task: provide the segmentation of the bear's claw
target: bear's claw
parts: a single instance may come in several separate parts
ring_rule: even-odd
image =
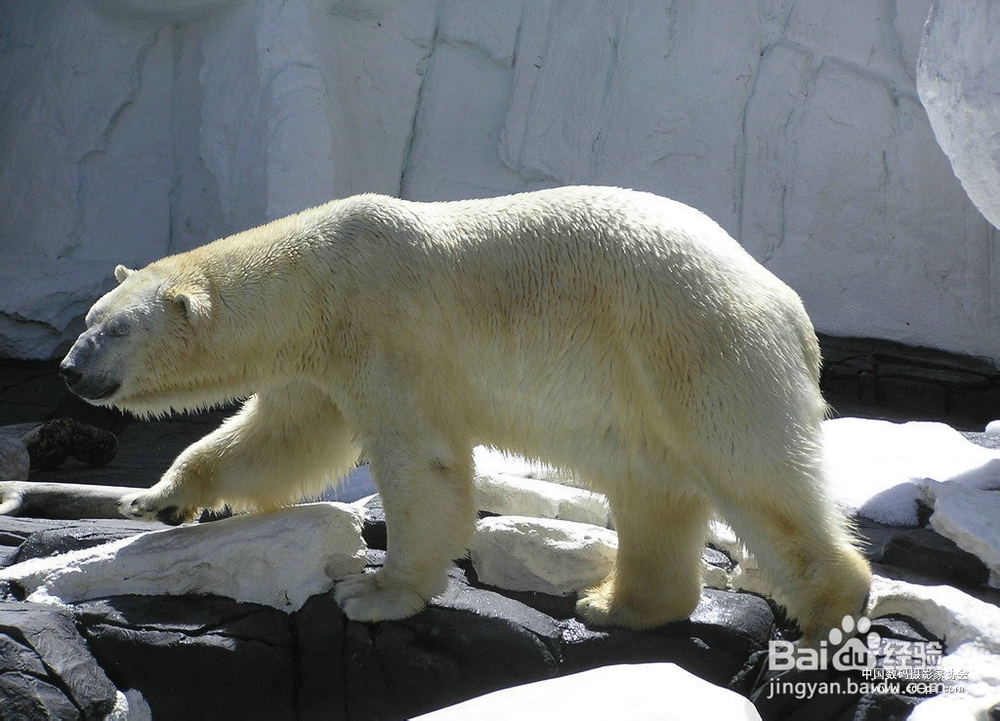
[[[150,497],[148,493],[144,492],[139,494],[131,494],[120,499],[117,504],[120,512],[127,518],[146,520],[156,520],[169,525],[179,525],[193,519],[197,510],[193,508],[184,508],[175,504],[162,506]]]

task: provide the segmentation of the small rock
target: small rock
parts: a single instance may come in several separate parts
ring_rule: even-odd
[[[369,549],[377,549],[385,551],[387,547],[387,528],[384,509],[380,495],[374,495],[358,501],[354,505],[360,509],[363,515],[363,528],[362,532],[363,538]]]
[[[939,533],[955,542],[959,547],[980,558],[990,571],[989,585],[1000,588],[1000,526],[995,519],[1000,518],[1000,492],[970,488],[955,482],[938,483],[933,481],[925,481],[922,487],[922,497],[933,509],[933,514],[930,518],[930,526]]]
[[[477,474],[475,481],[475,503],[478,510],[503,515],[524,516],[573,521],[607,527],[610,521],[608,502],[604,496],[576,488],[548,481],[527,479],[507,474],[495,473],[491,474]]]
[[[30,458],[27,448],[19,438],[8,436],[0,435],[0,481],[7,480],[22,480],[27,479],[30,467]]]
[[[965,586],[978,586],[987,582],[990,574],[983,562],[976,556],[963,550],[953,541],[929,529],[920,528],[902,530],[891,536],[876,561],[930,576],[937,580]]]
[[[518,591],[535,591],[553,595],[566,595],[591,586],[602,580],[611,570],[617,551],[617,534],[613,531],[588,524],[512,516],[487,517],[478,522],[470,551],[470,557],[480,580],[491,586]]]
[[[103,519],[99,521],[91,521],[76,523],[63,523],[60,527],[40,530],[31,534],[9,559],[8,566],[32,559],[50,557],[77,550],[91,548],[151,531],[151,524],[145,522],[122,519]]]
[[[112,433],[69,418],[49,420],[33,428],[21,437],[28,450],[31,460],[31,469],[50,469],[58,467],[70,456],[90,466],[99,467],[107,464],[115,458],[117,451],[117,437]]]

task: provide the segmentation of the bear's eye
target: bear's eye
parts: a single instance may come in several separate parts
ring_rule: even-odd
[[[129,335],[131,331],[131,328],[129,324],[126,320],[118,320],[109,324],[107,333],[113,337],[123,337]]]

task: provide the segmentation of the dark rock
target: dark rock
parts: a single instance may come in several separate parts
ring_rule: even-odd
[[[0,602],[0,695],[3,718],[20,719],[50,718],[59,719],[76,718],[101,719],[111,712],[116,702],[117,690],[90,653],[84,640],[77,631],[72,613],[65,608],[40,604]]]
[[[0,706],[3,712],[3,717],[9,719],[50,719],[57,720],[82,718],[80,712],[71,702],[60,688],[31,674],[19,672],[9,672],[5,670],[0,673]],[[1,663],[6,664],[6,659]]]
[[[949,391],[947,388],[928,381],[910,378],[888,377],[879,377],[877,385],[879,402],[892,408],[897,412],[916,418],[940,418],[947,416]]]
[[[735,561],[723,551],[710,547],[706,547],[702,553],[703,561],[708,565],[723,569],[728,572],[732,571],[737,565]]]
[[[992,420],[1000,418],[1000,384],[993,380],[989,387],[961,388],[953,391],[949,400],[949,416],[957,418],[969,418],[973,420],[969,425],[978,430],[983,428],[985,424]]]
[[[8,546],[12,552],[34,533],[44,530],[58,528],[66,525],[66,521],[60,521],[49,519],[43,519],[25,518],[0,515],[0,546]]]
[[[380,496],[376,495],[367,500],[364,506],[364,516],[362,536],[370,549],[387,550],[387,529],[383,505]]]
[[[155,718],[294,718],[296,705],[294,652],[289,615],[272,608],[215,597],[154,597],[122,596],[75,604],[76,617],[96,659],[120,689],[137,689],[144,696]]]
[[[322,721],[347,718],[346,701],[348,693],[347,689],[346,666],[351,665],[344,655],[346,617],[330,594],[321,594],[310,598],[292,618],[293,635],[297,640],[295,664],[297,682],[297,714],[300,719]]]
[[[851,717],[852,721],[901,721],[909,717],[917,704],[924,700],[923,698],[896,694],[892,695],[880,694],[866,694],[860,697]]]
[[[912,618],[896,615],[891,615],[872,620],[870,630],[878,634],[883,640],[890,639],[894,641],[927,643],[925,642],[940,641],[918,622]],[[884,644],[876,651],[876,655],[884,655]]]
[[[347,719],[405,718],[495,690],[609,664],[671,661],[714,682],[748,692],[756,682],[764,659],[760,653],[770,636],[772,617],[768,603],[755,596],[707,590],[692,620],[645,632],[589,628],[571,617],[572,603],[569,618],[556,619],[505,595],[471,586],[459,569],[452,570],[448,591],[433,601],[427,610],[402,621],[373,624],[345,623],[343,665],[329,652],[321,664],[328,689],[345,687]],[[308,616],[321,624],[318,636],[335,641],[339,632],[330,615],[342,618],[339,609],[328,601],[311,600],[301,612],[297,628],[300,639],[313,636],[304,620]],[[326,616],[317,612],[326,607]]]
[[[907,718],[915,705],[925,699],[902,694],[903,684],[897,685],[894,678],[866,677],[861,671],[809,670],[792,669],[788,671],[768,672],[763,682],[750,696],[764,721],[782,719],[856,721],[887,721]],[[871,620],[871,631],[882,639],[877,646],[871,638],[864,643],[875,652],[878,667],[887,667],[899,662],[899,658],[889,659],[901,643],[940,641],[914,620],[900,616],[889,616]]]
[[[99,467],[105,465],[114,459],[117,452],[117,439],[114,433],[68,418],[61,418],[48,421],[34,428],[23,436],[23,441],[28,449],[32,469],[49,469],[58,467],[70,456],[90,466]]]
[[[501,688],[554,676],[559,673],[559,631],[554,621],[536,611],[496,593],[470,588],[457,570],[451,576],[448,591],[423,612],[402,621],[373,624],[347,623],[343,667],[348,690],[347,717],[351,719],[403,719]]]
[[[824,362],[821,385],[832,405],[839,409],[850,409],[850,414],[905,420],[921,419],[945,421],[957,427],[980,429],[984,423],[1000,416],[1000,373],[992,359],[968,356],[932,349],[908,346],[896,342],[874,339],[838,338],[819,334]]]
[[[848,685],[846,675],[832,670],[816,671],[791,670],[778,675],[770,676],[767,682],[750,697],[764,721],[798,721],[853,719],[853,711],[859,703],[861,694]],[[860,684],[860,675],[852,677],[855,684]],[[811,695],[808,689],[821,689]]]
[[[863,517],[858,516],[852,519],[852,526],[859,543],[859,548],[870,562],[878,562],[890,540],[901,531],[900,527],[884,525]]]
[[[954,542],[927,528],[904,529],[891,537],[877,561],[931,576],[938,580],[961,586],[980,586],[988,581],[989,570],[981,559],[957,546]]]
[[[564,672],[569,673],[608,664],[671,661],[702,678],[742,693],[748,693],[756,682],[762,658],[758,653],[765,649],[770,638],[774,619],[767,601],[751,594],[735,593],[705,589],[700,602],[690,620],[671,624],[659,628],[641,632],[618,629],[589,628],[576,619],[568,619],[562,623]]]
[[[113,541],[154,530],[162,525],[119,519],[103,519],[86,522],[63,522],[60,527],[40,530],[32,533],[10,557],[7,565],[21,562],[34,558],[46,557],[84,548],[89,548]]]

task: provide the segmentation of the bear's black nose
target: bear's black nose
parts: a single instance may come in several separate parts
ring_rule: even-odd
[[[59,369],[59,374],[67,385],[71,387],[79,383],[83,376],[81,372],[74,367],[69,365],[61,365]]]

